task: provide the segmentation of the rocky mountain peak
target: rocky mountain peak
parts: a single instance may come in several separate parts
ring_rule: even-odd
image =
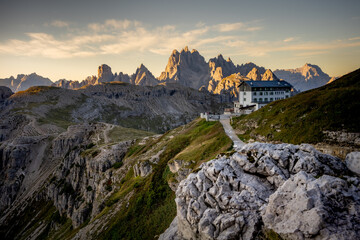
[[[260,79],[264,81],[273,80],[279,80],[273,72],[269,69],[267,69],[265,73],[262,75],[262,79]]]
[[[145,65],[141,64],[137,69],[135,73],[131,78],[131,83],[135,84],[136,85],[149,86],[153,86],[158,84],[159,83],[158,81],[148,69]]]
[[[98,67],[98,77],[96,83],[97,84],[101,83],[102,82],[109,82],[113,80],[114,78],[114,76],[111,70],[111,67],[105,64],[102,64],[102,65]]]
[[[22,91],[28,89],[29,87],[36,86],[48,86],[52,84],[53,83],[49,78],[45,78],[35,73],[32,73],[28,75],[20,74],[18,76],[18,78],[21,77],[17,86],[15,92],[20,91]]]
[[[241,75],[246,76],[255,68],[258,69],[259,73],[260,74],[264,74],[266,69],[264,67],[260,67],[255,64],[251,62],[248,62],[248,63],[240,65],[239,67],[238,65],[238,69],[240,70]]]
[[[177,51],[174,50],[172,55],[169,58],[168,63],[166,67],[164,73],[163,71],[158,79],[161,81],[169,83],[172,82],[176,82],[181,84],[185,86],[191,87],[197,89],[206,84],[209,79],[209,73],[208,66],[203,57],[195,50],[190,52],[187,46],[181,50],[180,54],[177,54]]]
[[[260,74],[258,69],[255,67],[247,74],[247,78],[251,79],[252,80],[258,81],[261,80],[261,74]]]
[[[145,70],[143,71],[147,71],[149,70],[145,67],[146,66],[142,64],[144,63],[141,63],[138,69]]]
[[[176,55],[180,54],[179,53],[176,49],[174,49],[171,54],[171,56]]]
[[[307,63],[301,67],[294,69],[285,69],[275,70],[274,72],[278,77],[287,81],[291,84],[297,89],[301,91],[304,91],[322,86],[324,85],[331,79],[329,75],[323,72],[319,66],[313,64]]]

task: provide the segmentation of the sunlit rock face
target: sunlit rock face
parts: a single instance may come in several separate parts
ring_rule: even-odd
[[[201,56],[198,51],[194,49],[191,51],[186,47],[180,51],[174,50],[169,58],[168,63],[166,67],[164,73],[163,71],[158,79],[162,82],[173,83],[175,82],[185,86],[190,87],[198,90],[201,86],[206,85],[207,87],[210,77],[208,64],[205,61],[204,57]]]
[[[247,79],[248,78],[251,80],[257,81],[261,80],[261,74],[260,74],[258,69],[254,67],[247,75]]]
[[[267,69],[265,73],[261,76],[261,80],[266,81],[275,80],[279,80],[275,74],[269,69]]]
[[[177,215],[170,227],[165,233],[161,235],[159,239],[256,239],[259,235],[271,229],[286,239],[355,239],[360,233],[360,179],[351,173],[340,159],[319,152],[309,145],[271,144],[254,143],[245,145],[242,149],[229,157],[224,156],[202,164],[199,171],[191,174],[179,184],[176,194]]]
[[[109,82],[113,80],[114,78],[114,76],[112,72],[110,67],[108,65],[104,64],[102,64],[102,65],[98,67],[98,77],[96,83],[97,84],[98,84],[102,82]]]

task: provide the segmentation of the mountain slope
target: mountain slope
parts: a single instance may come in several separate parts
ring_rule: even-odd
[[[319,66],[306,63],[303,67],[294,69],[290,69],[276,70],[274,72],[276,76],[287,81],[294,86],[296,90],[304,91],[322,86],[329,82],[331,78],[328,74],[324,73]]]
[[[360,116],[359,112],[360,106],[360,69],[341,77],[335,81],[322,87],[299,94],[291,98],[274,102],[269,104],[263,108],[249,115],[239,117],[234,119],[234,126],[238,134],[244,139],[254,138],[259,140],[274,141],[278,141],[297,144],[305,142],[309,143],[330,142],[338,144],[360,147],[358,142],[360,130]],[[341,135],[345,139],[337,138]]]
[[[74,237],[82,239],[152,239],[166,229],[176,214],[174,195],[169,186],[174,186],[193,169],[231,147],[231,141],[226,135],[219,122],[208,122],[198,119],[189,124],[170,131],[163,135],[146,137],[135,142],[130,140],[150,135],[145,132],[121,128],[113,125],[99,123],[75,125],[59,135],[55,134],[44,139],[39,143],[35,136],[27,138],[30,148],[20,141],[12,147],[25,156],[22,163],[15,167],[15,160],[2,171],[16,171],[25,175],[24,179],[18,178],[18,182],[24,190],[17,195],[13,205],[0,215],[0,232],[4,239],[25,238],[31,236],[39,238],[70,239]],[[35,146],[43,143],[47,142],[46,154],[37,156],[41,164],[39,169],[32,167],[37,153]],[[171,162],[183,158],[184,164],[178,174],[169,168]],[[9,145],[3,146],[8,142],[2,142],[1,151],[6,151],[7,155],[4,161],[12,157]],[[9,179],[1,178],[2,186],[9,186]],[[137,173],[136,169],[141,169],[141,175]],[[10,174],[1,174],[2,178]],[[3,198],[9,194],[1,194]],[[35,142],[29,142],[33,137]]]
[[[136,128],[148,131],[158,132],[162,132],[188,122],[198,116],[200,112],[207,112],[205,111],[217,112],[230,103],[224,103],[222,97],[180,86],[182,85],[170,84],[167,86],[139,86],[118,82],[112,82],[95,85],[89,85],[78,90],[71,90],[52,87],[33,87],[25,91],[16,93],[10,97],[11,101],[1,113],[1,116],[6,116],[27,115],[39,122],[46,128],[47,124],[52,124],[51,128],[55,127],[65,129],[70,125],[85,122],[103,122],[120,125],[125,127]]]

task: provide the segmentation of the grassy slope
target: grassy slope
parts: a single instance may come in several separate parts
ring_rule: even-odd
[[[350,132],[360,132],[360,69],[357,70],[342,77],[332,83],[319,88],[301,93],[291,98],[274,102],[255,112],[249,115],[235,118],[233,122],[233,126],[244,140],[251,138],[256,138],[256,135],[264,136],[268,141],[279,141],[297,144],[305,142],[310,143],[316,143],[324,141],[323,130],[337,131],[344,130]]]
[[[172,174],[167,165],[168,161],[180,157],[193,162],[192,167],[197,167],[200,163],[211,159],[221,152],[228,150],[232,144],[231,140],[226,136],[220,123],[218,122],[207,122],[203,120],[196,120],[184,127],[181,127],[169,132],[156,141],[149,142],[145,145],[134,145],[128,152],[127,160],[134,161],[143,159],[148,151],[165,149],[160,155],[160,159],[157,165],[153,165],[153,172],[145,178],[138,177],[134,177],[132,168],[131,167],[127,175],[121,182],[120,190],[113,195],[110,202],[107,202],[108,207],[103,211],[109,211],[113,204],[120,200],[129,192],[134,193],[129,202],[129,206],[122,208],[114,219],[110,221],[111,224],[105,233],[95,237],[102,239],[153,239],[165,230],[176,215],[175,195],[168,186],[168,181]],[[200,147],[202,141],[205,145]]]

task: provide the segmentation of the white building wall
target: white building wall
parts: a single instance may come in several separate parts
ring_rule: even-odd
[[[252,97],[252,92],[250,91],[240,91],[239,94],[239,101],[242,106],[245,106],[252,105],[253,100]]]
[[[289,98],[291,93],[289,89],[287,92],[284,88],[280,90],[276,90],[256,91],[240,91],[239,94],[239,104],[243,106],[256,105],[256,110],[264,106],[268,103],[274,101],[282,99]]]

